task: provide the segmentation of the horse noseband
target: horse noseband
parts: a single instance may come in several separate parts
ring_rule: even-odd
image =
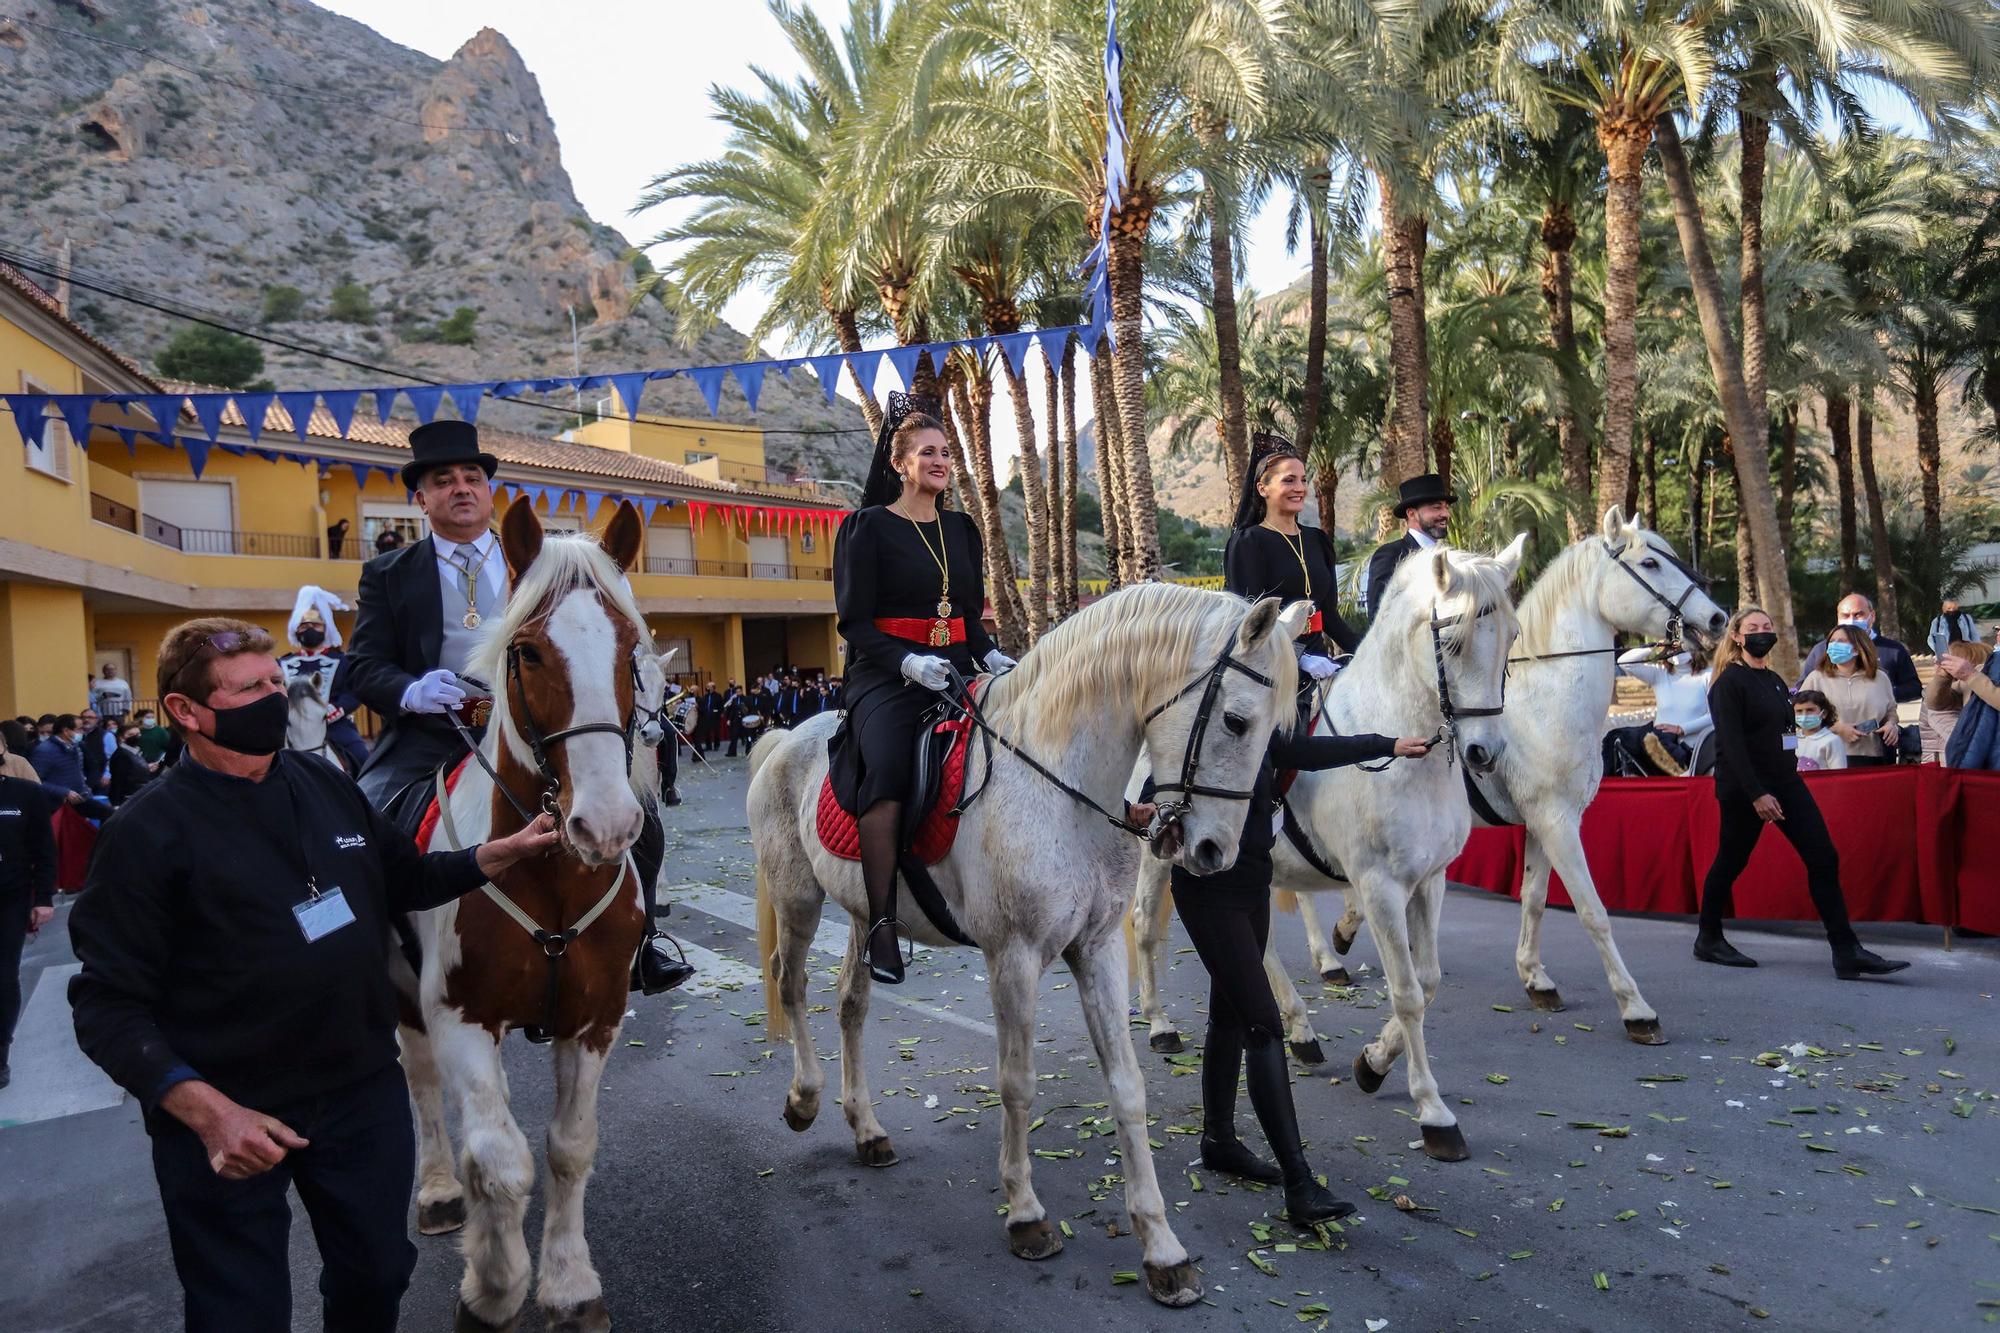
[[[1249,800],[1255,790],[1234,790],[1196,783],[1202,743],[1224,680],[1229,671],[1234,670],[1269,689],[1275,682],[1236,660],[1226,645],[1217,662],[1144,716],[1142,725],[1148,725],[1167,709],[1200,686],[1204,691],[1187,739],[1179,781],[1155,784],[1155,792],[1179,791],[1183,800],[1160,802],[1147,836],[1154,840],[1170,826],[1185,820],[1193,797],[1199,795],[1228,800]]]
[[[1646,542],[1646,549],[1666,560],[1689,580],[1679,599],[1670,601],[1642,575],[1619,558],[1607,540],[1604,545],[1605,553],[1614,565],[1634,580],[1655,601],[1666,608],[1669,614],[1665,643],[1677,647],[1681,642],[1684,629],[1683,612],[1686,603],[1695,592],[1705,590],[1710,581],[1669,552]]]
[[[1457,722],[1462,718],[1498,717],[1504,715],[1506,674],[1503,669],[1500,702],[1493,707],[1463,707],[1456,705],[1452,697],[1445,661],[1445,652],[1441,630],[1458,624],[1465,619],[1464,613],[1441,620],[1434,604],[1429,621],[1429,634],[1432,642],[1443,737],[1447,742],[1447,766],[1452,766],[1461,750]],[[1476,611],[1477,618],[1492,614],[1494,607],[1488,606]]]
[[[561,823],[559,800],[561,782],[552,765],[550,753],[554,746],[577,736],[600,733],[618,735],[623,741],[628,769],[632,761],[639,711],[638,695],[641,684],[636,659],[630,663],[634,692],[633,712],[624,723],[593,722],[544,733],[533,719],[521,674],[519,644],[509,644],[506,657],[507,687],[513,709],[542,780],[539,810]],[[493,774],[494,780],[523,818],[532,823],[534,817]]]

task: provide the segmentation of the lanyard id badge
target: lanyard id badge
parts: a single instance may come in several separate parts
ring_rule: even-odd
[[[354,922],[356,918],[346,901],[342,889],[336,886],[322,891],[309,878],[308,885],[310,896],[305,902],[295,905],[292,910],[307,943],[315,942]]]

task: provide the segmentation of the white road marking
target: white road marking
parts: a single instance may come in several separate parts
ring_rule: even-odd
[[[756,930],[756,902],[747,895],[708,884],[687,883],[663,887],[661,893],[675,903],[752,931]],[[719,983],[739,982],[757,987],[761,994],[762,976],[758,968],[725,957],[695,945],[683,943],[688,955],[699,971],[685,989],[693,993],[714,994]],[[884,1001],[927,1018],[934,1018],[992,1039],[997,1036],[992,1026],[947,1007],[891,993],[887,987],[874,987],[871,1001]],[[824,916],[814,935],[813,951],[840,961],[845,958],[848,930]],[[915,953],[919,961],[933,952],[920,946]],[[712,977],[708,974],[711,959],[716,969]]]
[[[80,1051],[75,1039],[67,991],[69,979],[80,971],[80,963],[48,967],[43,971],[18,1025],[10,1059],[12,1083],[0,1092],[0,1128],[60,1118],[118,1106],[126,1094]]]

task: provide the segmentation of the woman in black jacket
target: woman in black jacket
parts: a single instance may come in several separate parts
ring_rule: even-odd
[[[1809,891],[1833,949],[1835,974],[1844,980],[1883,975],[1907,968],[1908,962],[1883,959],[1862,947],[1851,926],[1839,880],[1839,858],[1818,807],[1796,767],[1792,698],[1784,679],[1765,665],[1777,641],[1772,620],[1761,608],[1744,607],[1733,616],[1715,656],[1709,699],[1717,745],[1714,784],[1722,820],[1718,848],[1703,887],[1699,931],[1692,951],[1698,960],[1732,967],[1753,967],[1758,964],[1725,941],[1722,925],[1732,910],[1733,884],[1744,869],[1766,825],[1775,823],[1806,864]]]

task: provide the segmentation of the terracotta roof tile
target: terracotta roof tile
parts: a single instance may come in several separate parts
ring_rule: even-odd
[[[158,382],[148,376],[138,363],[86,330],[65,312],[56,297],[23,272],[4,262],[0,262],[0,281],[23,296],[50,316],[59,321],[72,335],[122,366],[150,388],[158,388]]]

